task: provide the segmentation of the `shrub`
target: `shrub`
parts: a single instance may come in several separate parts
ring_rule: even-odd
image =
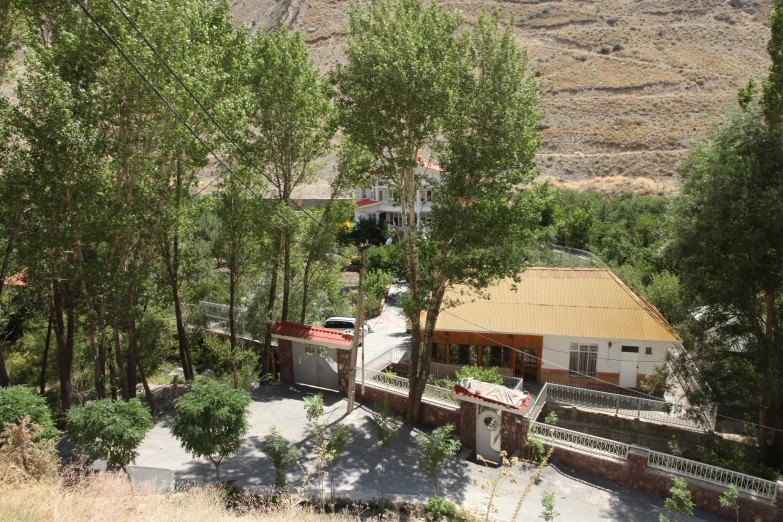
[[[13,386],[6,388],[0,388],[0,430],[9,424],[18,424],[22,418],[28,418],[30,423],[40,426],[36,431],[36,441],[43,439],[56,439],[60,434],[52,418],[51,412],[47,406],[44,398],[25,386]]]
[[[391,244],[389,245],[382,245],[369,247],[366,254],[367,260],[367,271],[370,272],[378,271],[390,274],[397,279],[404,279],[406,276],[405,268],[402,260],[402,256],[399,249],[396,245]]]
[[[209,458],[215,468],[217,481],[221,482],[219,468],[224,458],[233,454],[238,450],[249,427],[248,418],[251,399],[247,391],[240,389],[232,389],[220,382],[213,381],[203,384],[196,384],[190,392],[174,401],[174,408],[177,414],[170,424],[171,434],[180,441],[187,452],[195,457]]]
[[[485,368],[474,365],[472,366],[465,366],[456,373],[456,378],[473,378],[480,381],[492,384],[503,384],[502,376],[499,373],[497,367]]]
[[[452,438],[452,432],[454,428],[451,424],[436,428],[431,434],[424,434],[416,438],[421,453],[419,459],[419,464],[422,471],[425,475],[433,480],[435,484],[436,495],[439,495],[439,483],[438,474],[441,464],[446,460],[456,456],[461,446],[460,441]]]
[[[600,53],[605,55],[610,54],[611,50],[608,46],[602,46],[599,51]]]
[[[287,487],[286,475],[286,471],[292,467],[300,456],[302,451],[295,447],[290,447],[288,442],[280,434],[276,427],[272,426],[263,440],[263,451],[269,455],[275,468],[275,485],[278,489]]]
[[[691,499],[691,493],[685,480],[678,478],[674,478],[674,484],[670,490],[671,496],[665,500],[665,507],[668,511],[667,515],[661,514],[659,518],[660,522],[674,522],[678,519],[676,515],[681,515],[685,517],[689,517],[693,515],[693,509],[694,505]]]
[[[462,517],[458,517],[456,505],[453,503],[441,497],[433,497],[428,499],[425,509],[426,514],[433,520],[440,520],[441,518],[445,518],[451,521],[462,521]]]
[[[384,401],[380,409],[372,415],[372,418],[381,452],[381,466],[382,502],[385,498],[384,494],[385,456],[396,439],[402,426],[402,419],[394,414],[388,401]]]
[[[618,43],[614,45],[612,50],[616,52],[624,50],[624,46],[622,44]]]
[[[132,399],[127,402],[104,399],[90,402],[83,406],[75,406],[68,412],[68,428],[74,440],[91,460],[104,459],[110,468],[119,468],[127,473],[127,466],[135,461],[138,455],[137,449],[154,425],[149,411],[144,407],[139,399]]]

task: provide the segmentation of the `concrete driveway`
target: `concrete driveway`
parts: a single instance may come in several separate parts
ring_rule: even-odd
[[[541,510],[541,495],[546,490],[557,494],[556,509],[561,515],[560,520],[639,522],[656,522],[663,508],[663,500],[646,494],[564,468],[548,466],[524,502],[519,520],[536,520]],[[284,437],[308,455],[300,461],[306,468],[313,464],[314,446],[303,408],[303,397],[315,391],[301,386],[289,387],[269,386],[253,391],[250,420],[251,427],[245,442],[237,454],[225,460],[221,468],[221,477],[252,489],[269,487],[274,482],[274,471],[270,459],[262,450],[262,439],[271,426],[276,426]],[[346,416],[346,400],[335,393],[325,392],[327,424],[343,422],[349,429],[353,437],[335,470],[335,487],[337,496],[358,499],[379,498],[381,489],[380,454],[369,410],[363,406]],[[386,496],[399,500],[424,501],[434,493],[431,481],[419,471],[415,434],[417,430],[404,426],[391,451],[387,454],[385,485]],[[177,481],[212,482],[216,479],[210,461],[189,457],[169,433],[167,422],[159,422],[142,444],[137,465],[173,469]],[[458,504],[481,510],[487,493],[471,482],[472,477],[480,477],[480,465],[462,458],[448,463],[444,468],[441,479],[441,494]],[[519,497],[533,471],[519,465],[515,471],[519,483],[503,485],[496,500],[499,520],[510,520]],[[291,470],[288,474],[289,484],[297,485],[303,475],[302,470]],[[692,520],[716,522],[720,519],[699,512]]]
[[[406,289],[405,285],[401,283],[396,283],[391,286],[388,294],[386,304],[379,317],[371,318],[366,322],[372,332],[368,334],[365,341],[365,359],[367,363],[389,349],[397,347],[402,348],[410,348],[411,336],[406,331],[406,319],[399,304],[399,299]]]

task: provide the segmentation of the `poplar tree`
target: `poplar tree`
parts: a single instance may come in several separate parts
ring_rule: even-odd
[[[407,275],[411,306],[407,312],[412,323],[412,357],[407,422],[417,422],[422,397],[430,372],[434,329],[446,289],[459,283],[477,291],[505,277],[518,278],[525,261],[525,249],[538,218],[538,190],[515,190],[532,182],[535,156],[540,140],[537,125],[540,119],[536,82],[527,69],[527,55],[516,45],[511,24],[503,31],[498,16],[481,15],[470,31],[461,16],[447,12],[435,1],[424,6],[420,0],[375,0],[368,3],[352,3],[346,52],[348,64],[336,71],[343,132],[360,154],[367,154],[370,164],[364,175],[355,177],[357,186],[387,184],[399,194],[403,214],[402,231],[398,235]],[[433,209],[423,235],[415,215],[416,194],[427,180],[433,189]],[[431,157],[444,169],[440,181],[418,177],[415,169]],[[423,330],[420,313],[426,311]]]

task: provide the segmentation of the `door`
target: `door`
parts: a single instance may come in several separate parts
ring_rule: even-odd
[[[476,427],[477,431],[476,444],[476,454],[489,462],[500,463],[501,421],[500,415],[496,410],[480,407],[479,406]]]
[[[523,381],[530,382],[538,382],[538,351],[535,349],[524,351],[524,362]]]
[[[296,383],[334,390],[338,390],[338,376],[336,358],[336,350],[311,346],[307,346],[296,343],[293,347],[294,369],[294,379]]]
[[[628,388],[635,388],[637,384],[637,371],[639,347],[633,346],[621,346],[621,353],[620,370],[619,381],[619,385]]]

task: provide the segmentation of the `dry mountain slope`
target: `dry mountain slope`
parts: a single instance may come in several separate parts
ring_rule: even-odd
[[[543,128],[544,140],[539,159],[542,177],[551,177],[557,185],[614,192],[626,187],[645,193],[665,193],[676,189],[675,164],[693,139],[705,138],[712,121],[719,119],[726,105],[734,102],[736,90],[752,75],[759,79],[765,74],[768,63],[765,47],[769,33],[766,26],[773,0],[573,0],[501,2],[458,0],[443,0],[443,5],[463,11],[469,18],[498,4],[505,18],[514,17],[518,42],[530,52],[531,68],[539,78],[546,112]],[[344,59],[343,46],[349,2],[345,0],[235,0],[233,9],[238,22],[266,31],[280,22],[302,30],[317,65],[325,72]]]

